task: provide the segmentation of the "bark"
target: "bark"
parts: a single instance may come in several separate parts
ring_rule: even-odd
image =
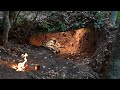
[[[3,30],[4,28],[3,35],[3,46],[6,47],[8,43],[8,37],[9,31],[11,27],[9,17],[9,11],[4,11],[3,20]]]
[[[112,27],[114,27],[116,23],[118,11],[112,11],[111,14],[111,19]]]
[[[9,11],[9,18],[11,26],[13,26],[13,25],[16,15],[15,11]]]

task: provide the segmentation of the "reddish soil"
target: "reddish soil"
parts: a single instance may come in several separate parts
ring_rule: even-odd
[[[47,48],[44,47],[37,43],[38,45],[39,46],[35,46],[26,44],[19,44],[15,41],[17,40],[9,40],[9,44],[7,48],[2,48],[4,47],[0,46],[0,62],[1,60],[0,67],[0,79],[71,79],[69,78],[76,79],[100,79],[102,76],[105,70],[105,66],[107,65],[107,61],[109,61],[109,58],[111,54],[112,45],[115,39],[116,31],[116,30],[111,31],[112,34],[109,34],[106,38],[98,34],[101,32],[97,31],[98,33],[97,35],[95,31],[85,32],[82,29],[81,31],[77,30],[74,33],[74,35],[70,34],[72,32],[66,33],[71,37],[64,39],[70,41],[73,39],[71,38],[75,39],[76,42],[73,41],[75,45],[78,45],[77,43],[79,42],[79,53],[75,54],[68,55],[69,49],[68,51],[67,47],[72,50],[76,51],[75,46],[68,47],[69,43],[63,43],[66,45],[65,49],[62,49],[61,50],[62,54],[58,54],[53,53],[52,51]],[[40,66],[40,70],[34,71],[36,70],[29,70],[22,72],[16,71],[15,69],[11,69],[9,66],[9,64],[8,63],[6,67],[6,63],[14,62],[18,64],[19,62],[23,62],[23,58],[21,58],[21,54],[25,54],[23,53],[28,53],[28,61],[26,64],[30,67],[34,68],[35,64],[41,65]],[[78,32],[82,32],[83,31],[84,33],[83,37],[81,37],[76,36]],[[38,39],[34,39],[34,36],[32,40],[42,40],[37,35]],[[59,43],[62,45],[62,41],[61,44],[60,41],[62,39],[58,39]],[[47,35],[51,37],[53,35],[49,34],[47,34]],[[65,53],[65,50],[66,50],[67,55],[62,53]],[[107,49],[109,53],[106,53],[106,49]],[[59,34],[62,35],[64,34],[62,33]],[[59,37],[58,33],[54,35],[58,35]],[[106,56],[108,56],[109,57],[107,59]],[[80,33],[78,35],[81,35]],[[111,47],[111,48],[109,47],[110,45]],[[75,36],[77,37],[76,39]],[[78,40],[79,40],[81,41],[77,41]]]
[[[33,35],[32,35],[30,39],[30,42],[31,44],[39,47],[39,46],[43,46],[44,41],[45,42],[49,42],[53,37],[59,45],[56,44],[57,47],[58,45],[59,54],[68,55],[77,54],[83,52],[88,52],[91,50],[89,49],[94,49],[96,40],[95,32],[96,33],[93,29],[93,31],[87,30],[89,29],[81,28],[83,29],[73,30],[68,31],[64,32],[50,33],[43,34]]]

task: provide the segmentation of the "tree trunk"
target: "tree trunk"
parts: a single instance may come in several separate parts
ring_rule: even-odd
[[[8,43],[8,34],[11,27],[9,17],[9,11],[4,11],[3,22],[3,30],[4,28],[3,35],[3,46],[6,47]]]
[[[111,14],[111,19],[112,27],[114,27],[116,23],[118,11],[112,11]]]
[[[9,11],[9,18],[11,26],[13,26],[14,21],[16,17],[15,18],[16,14],[15,11]]]

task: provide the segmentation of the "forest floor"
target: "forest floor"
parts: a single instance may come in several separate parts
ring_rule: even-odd
[[[55,54],[48,49],[43,47],[36,47],[31,45],[23,44],[19,44],[12,40],[9,41],[9,44],[7,48],[6,49],[1,46],[0,47],[0,79],[99,79],[101,78],[98,72],[100,67],[104,66],[105,65],[100,63],[106,62],[103,55],[106,49],[105,48],[109,43],[110,42],[114,43],[116,33],[115,32],[117,31],[112,31],[109,35],[107,39],[107,43],[106,41],[101,42],[101,43],[96,51],[93,56],[89,57],[79,58],[79,61],[82,61],[80,62],[75,62],[75,60],[67,59],[67,60]],[[21,59],[21,54],[25,54],[23,53],[28,53],[27,61],[27,65],[33,69],[36,64],[40,65],[40,69],[38,70],[30,70],[22,72],[23,71],[17,71],[14,69],[10,68],[8,64],[12,63],[13,62],[17,64],[24,61],[22,57]]]
[[[89,67],[81,62],[82,63],[77,63],[71,60],[66,60],[56,55],[49,50],[43,47],[36,47],[29,45],[23,45],[17,44],[14,42],[10,42],[9,44],[9,48],[4,50],[1,45],[0,52],[0,62],[1,60],[0,71],[0,78],[3,79],[66,79],[72,78],[76,79],[80,78],[82,79],[93,78],[98,78],[96,73]],[[25,54],[23,53],[28,53],[28,60],[27,64],[32,67],[34,67],[35,64],[39,64],[40,66],[40,70],[34,71],[36,70],[30,71],[25,71],[23,72],[17,71],[14,69],[7,67],[5,63],[4,65],[2,62],[15,62],[17,63],[21,61],[23,62],[23,59],[21,58],[21,54]]]
[[[111,55],[112,47],[113,43],[114,43],[117,31],[118,30],[111,30],[113,31],[109,31],[107,36],[106,39],[102,39],[99,44],[95,52],[90,57],[86,56],[86,54],[82,53],[83,58],[82,59],[80,54],[78,57],[79,57],[79,63],[74,57],[76,56],[73,56],[67,59],[63,58],[60,56],[53,53],[53,52],[46,48],[42,47],[36,47],[31,45],[25,44],[19,44],[18,45],[17,40],[9,40],[9,43],[7,48],[2,48],[4,47],[0,46],[0,79],[100,79],[102,76],[105,70],[105,68],[108,62]],[[39,70],[35,70],[21,71],[16,71],[16,70],[9,67],[9,65],[11,65],[15,63],[17,64],[24,61],[21,57],[22,54],[26,54],[24,53],[28,53],[27,61],[27,65],[33,69],[36,64],[40,65],[40,69]],[[44,18],[46,17],[44,16],[40,16]],[[73,17],[74,14],[70,16]],[[18,34],[17,32],[16,34]]]

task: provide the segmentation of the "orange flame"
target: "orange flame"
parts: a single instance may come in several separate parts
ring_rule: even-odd
[[[17,64],[19,65],[13,65],[12,68],[15,69],[17,70],[15,71],[25,71],[25,63],[27,62],[27,58],[25,58],[29,56],[28,55],[26,52],[25,54],[20,55],[24,58],[24,62],[20,63]]]

